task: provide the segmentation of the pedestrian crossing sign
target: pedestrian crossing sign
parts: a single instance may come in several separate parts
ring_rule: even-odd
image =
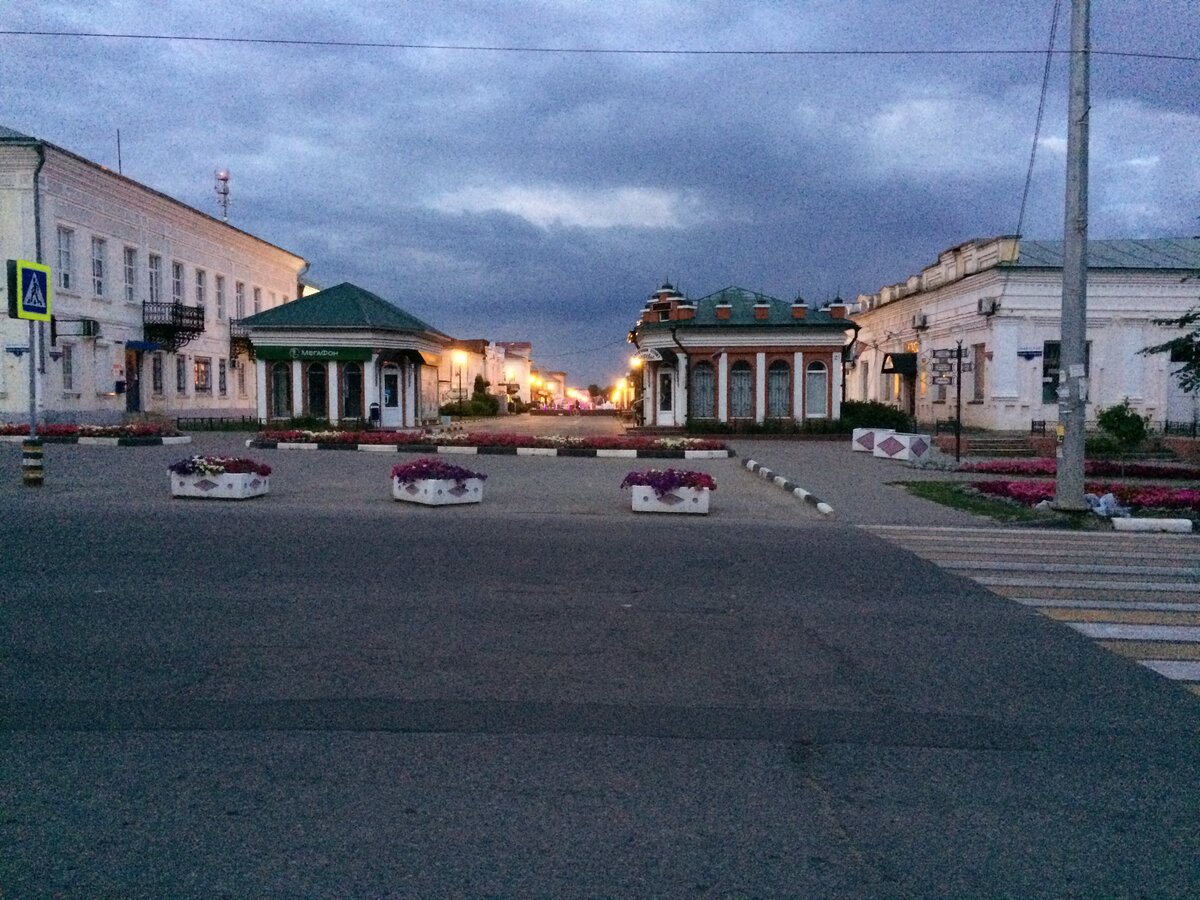
[[[9,259],[7,263],[7,283],[9,314],[10,318],[44,321],[51,321],[51,309],[50,267],[29,261]]]

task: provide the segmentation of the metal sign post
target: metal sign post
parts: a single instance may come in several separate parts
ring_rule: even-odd
[[[41,336],[37,327],[38,322],[51,320],[51,305],[50,268],[35,262],[10,259],[7,263],[8,315],[12,318],[28,320],[29,353],[29,437],[23,444],[23,482],[29,486],[40,486],[43,482],[42,445],[37,436],[37,408],[38,360],[41,350],[38,340]]]
[[[961,403],[962,389],[963,355],[962,340],[958,339],[955,354],[957,362],[956,381],[956,408],[955,431],[955,450],[956,462],[961,462]]]

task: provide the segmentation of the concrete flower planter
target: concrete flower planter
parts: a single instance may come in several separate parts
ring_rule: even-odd
[[[632,486],[632,511],[639,512],[697,514],[708,514],[711,490],[702,488],[679,487],[659,497],[653,488],[648,486]]]
[[[923,434],[911,434],[895,432],[885,435],[879,436],[874,445],[873,456],[878,457],[910,461],[925,459],[930,456],[933,446],[930,436]]]
[[[479,478],[467,478],[461,483],[451,479],[419,479],[409,482],[401,482],[398,478],[392,477],[392,495],[395,500],[433,506],[479,503],[483,500],[483,480]]]
[[[894,429],[880,428],[855,428],[852,433],[852,451],[872,453],[877,445],[884,437],[895,433]]]
[[[270,477],[251,473],[193,474],[183,475],[172,473],[169,475],[172,496],[177,497],[228,500],[241,500],[269,494]]]

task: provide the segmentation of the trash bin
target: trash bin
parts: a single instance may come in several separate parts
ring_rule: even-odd
[[[373,425],[378,425],[380,421],[380,406],[378,402],[372,402],[369,407],[369,422]]]

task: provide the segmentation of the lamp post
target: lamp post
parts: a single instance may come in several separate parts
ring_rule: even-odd
[[[458,381],[458,386],[457,395],[460,419],[463,415],[463,403],[462,372],[466,359],[466,354],[462,351],[454,351],[453,357],[454,361],[457,365]]]

